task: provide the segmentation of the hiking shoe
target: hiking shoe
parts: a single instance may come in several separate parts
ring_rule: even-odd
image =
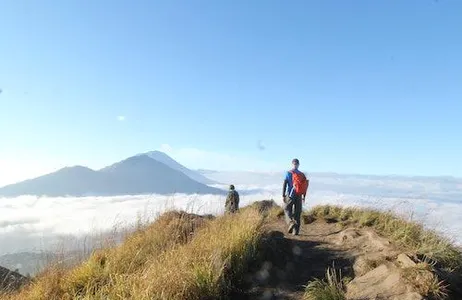
[[[290,221],[288,229],[288,232],[289,234],[293,232],[292,231],[294,230],[296,224],[294,223],[296,222]]]

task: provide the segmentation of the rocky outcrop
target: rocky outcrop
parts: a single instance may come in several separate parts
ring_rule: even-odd
[[[352,300],[369,299],[397,299],[410,300],[425,299],[424,296],[435,296],[445,292],[444,287],[438,284],[439,280],[431,270],[431,266],[423,262],[416,262],[404,253],[400,253],[394,260],[389,261],[387,260],[383,261],[376,267],[362,275],[356,277],[346,286],[347,290],[346,294],[347,298]]]
[[[0,266],[0,291],[4,292],[13,291],[19,288],[24,284],[28,282],[28,278],[20,274],[19,273]]]

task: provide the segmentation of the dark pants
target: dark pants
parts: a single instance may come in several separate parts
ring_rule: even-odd
[[[236,213],[238,210],[238,208],[236,204],[235,203],[231,203],[225,206],[225,212],[228,213]]]
[[[289,224],[292,220],[295,224],[294,231],[298,234],[300,229],[302,208],[302,198],[299,196],[295,196],[291,198],[285,196],[285,204],[284,209],[286,222]]]

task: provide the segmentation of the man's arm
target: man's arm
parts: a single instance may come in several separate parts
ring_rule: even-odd
[[[309,185],[309,179],[307,179],[307,188],[306,192],[303,196],[303,200],[307,199],[306,198],[306,194],[308,193]]]
[[[283,196],[284,198],[286,194],[286,190],[287,188],[288,182],[287,178],[285,178],[283,184],[282,198]]]

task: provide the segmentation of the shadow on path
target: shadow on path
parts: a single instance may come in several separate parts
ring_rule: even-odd
[[[326,269],[334,263],[336,269],[341,269],[344,276],[349,276],[353,277],[353,272],[352,268],[353,262],[351,258],[345,257],[346,253],[329,249],[319,242],[307,240],[309,235],[300,235],[296,237],[289,236],[285,237],[281,231],[272,231],[265,239],[261,251],[261,257],[258,263],[251,265],[250,271],[244,279],[244,286],[242,290],[233,295],[232,299],[300,299],[303,294],[305,285],[314,278],[324,278]]]

